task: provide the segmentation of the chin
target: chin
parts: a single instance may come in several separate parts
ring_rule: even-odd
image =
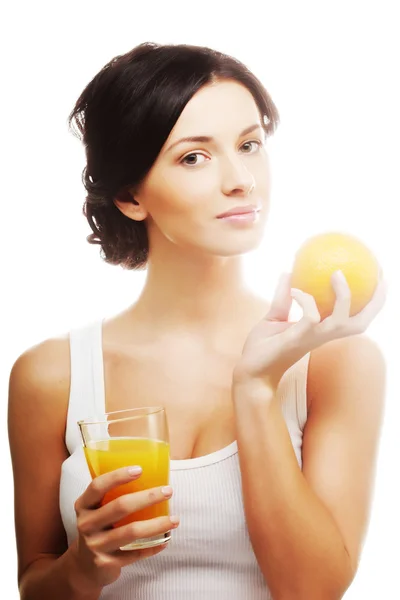
[[[221,239],[217,240],[208,250],[212,254],[225,257],[236,256],[252,252],[258,248],[263,240],[264,236],[264,231],[255,232],[250,235],[242,236],[221,236]]]

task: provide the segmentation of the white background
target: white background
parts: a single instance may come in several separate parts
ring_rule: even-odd
[[[144,41],[206,45],[230,54],[246,63],[264,83],[280,110],[282,124],[270,146],[273,170],[272,210],[264,243],[258,252],[246,258],[248,278],[260,292],[271,295],[279,273],[289,267],[296,248],[308,235],[332,229],[352,233],[364,240],[378,256],[390,286],[387,306],[367,332],[380,343],[388,364],[387,407],[379,457],[376,490],[370,527],[357,577],[345,599],[399,598],[398,584],[399,494],[397,483],[400,446],[397,436],[400,416],[397,372],[399,327],[397,307],[400,299],[397,271],[400,256],[398,231],[400,103],[398,58],[400,54],[398,2],[368,2],[239,2],[123,2],[13,3],[2,10],[1,97],[2,174],[1,215],[2,324],[0,440],[1,472],[1,546],[2,594],[9,600],[17,600],[12,481],[6,426],[8,374],[15,359],[25,348],[86,321],[117,311],[132,302],[142,286],[144,275],[105,265],[98,256],[98,247],[90,247],[84,239],[90,231],[81,213],[84,191],[80,178],[84,162],[83,147],[67,130],[66,119],[83,87],[108,60]]]

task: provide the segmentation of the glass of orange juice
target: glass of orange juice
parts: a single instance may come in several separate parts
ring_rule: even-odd
[[[170,459],[168,427],[165,408],[156,406],[110,412],[103,415],[99,418],[87,418],[78,422],[83,442],[85,456],[92,478],[119,468],[138,465],[142,467],[142,474],[138,479],[114,488],[104,496],[102,506],[122,495],[169,484]],[[114,527],[125,525],[135,521],[152,519],[156,517],[169,515],[169,501],[166,500],[131,514],[115,523]],[[157,546],[171,540],[171,531],[150,538],[138,539],[120,549],[130,550]]]

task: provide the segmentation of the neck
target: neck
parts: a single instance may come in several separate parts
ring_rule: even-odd
[[[220,330],[245,321],[245,326],[253,321],[256,304],[260,310],[260,299],[246,286],[243,269],[242,257],[209,257],[201,256],[195,257],[190,253],[167,245],[162,252],[153,252],[148,263],[147,278],[141,294],[134,307],[135,315],[140,321],[150,323],[159,331],[183,329],[187,331],[203,333]]]

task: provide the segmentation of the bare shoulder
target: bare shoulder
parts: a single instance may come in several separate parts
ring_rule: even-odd
[[[36,369],[41,363],[45,362],[50,369],[46,371],[50,375],[61,367],[65,370],[65,359],[69,364],[69,334],[65,333],[56,337],[46,339],[24,351],[16,360],[13,367],[13,371],[33,367],[33,374],[37,373]]]
[[[47,339],[27,349],[16,359],[11,370],[9,382],[9,411],[16,410],[20,416],[25,418],[34,417],[38,410],[43,418],[50,419],[53,426],[57,420],[65,418],[68,405],[70,381],[70,365],[69,334],[64,334],[57,337]]]
[[[366,403],[376,412],[382,412],[384,402],[386,381],[386,361],[380,345],[365,334],[361,334],[335,340],[321,346],[310,353],[307,387],[309,409],[315,411],[329,408],[328,403],[335,403],[338,408],[340,405],[347,406],[350,401],[352,406],[363,404],[364,413]]]

